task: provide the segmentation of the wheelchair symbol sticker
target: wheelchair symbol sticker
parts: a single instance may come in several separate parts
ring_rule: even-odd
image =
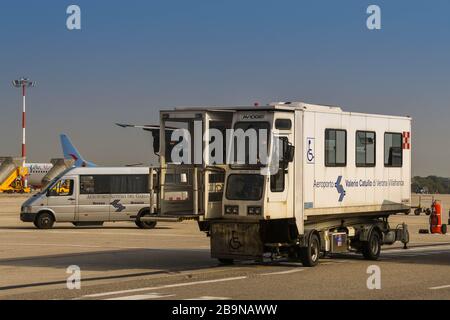
[[[315,148],[314,150],[315,143],[315,139],[313,138],[307,138],[306,141],[306,155],[307,163],[312,164],[316,163],[315,162]]]

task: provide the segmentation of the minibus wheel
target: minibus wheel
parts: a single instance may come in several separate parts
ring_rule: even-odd
[[[50,229],[53,227],[55,220],[52,214],[48,212],[43,212],[39,214],[38,215],[34,221],[34,225],[39,229]]]
[[[155,221],[140,221],[140,217],[147,216],[149,215],[149,211],[147,210],[143,210],[145,211],[140,212],[135,223],[140,229],[154,229],[157,224],[157,222]]]
[[[145,222],[141,221],[137,221],[135,222],[138,227],[142,229],[151,229],[155,228],[155,227],[157,223],[156,221],[147,221]]]

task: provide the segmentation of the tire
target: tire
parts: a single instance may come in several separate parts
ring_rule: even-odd
[[[309,267],[313,267],[317,265],[319,261],[320,253],[320,240],[317,234],[312,234],[309,240],[308,246],[304,248],[300,248],[299,252],[301,263],[302,261],[303,266]]]
[[[442,224],[441,229],[441,233],[445,235],[447,232],[447,225],[446,224]]]
[[[150,214],[148,210],[145,210],[140,213],[139,214],[137,219],[135,222],[136,226],[141,229],[153,229],[156,227],[157,223],[156,221],[146,221],[148,222],[140,221],[139,218]]]
[[[136,226],[140,228],[141,229],[154,229],[157,224],[157,222],[155,221],[150,221],[146,222],[140,221],[135,221]]]
[[[47,212],[42,212],[44,213],[40,213],[36,218],[34,222],[34,225],[39,229],[50,229],[53,227],[55,220],[52,214]]]
[[[414,212],[415,215],[418,216],[420,215],[421,211],[420,209],[415,209]]]
[[[363,243],[362,253],[365,259],[370,260],[378,260],[381,250],[381,237],[378,231],[372,231],[372,232],[369,237],[368,241]]]
[[[218,260],[220,264],[225,265],[230,265],[234,264],[234,260],[233,259],[229,259],[219,258]]]

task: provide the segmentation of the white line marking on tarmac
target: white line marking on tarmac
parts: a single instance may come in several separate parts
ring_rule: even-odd
[[[149,237],[153,236],[176,237],[202,238],[203,238],[203,235],[182,234],[162,233],[140,233],[138,229],[136,233],[126,232],[106,232],[101,230],[95,229],[90,229],[91,231],[94,230],[96,231],[96,235],[113,235],[115,236],[120,235],[131,236],[129,235],[136,236],[142,236]],[[74,231],[69,229],[61,230],[40,230],[38,231],[34,229],[26,230],[19,230],[1,229],[0,227],[0,232],[3,233],[9,232],[10,233],[34,233],[38,232],[40,234],[44,233],[47,234],[85,234],[92,235],[92,232]]]
[[[432,290],[436,290],[450,288],[450,285],[442,285],[444,286],[431,287],[428,289]]]
[[[43,247],[41,246],[54,247],[66,247],[89,248],[93,248],[116,249],[150,249],[148,250],[154,249],[153,247],[145,246],[141,247],[131,246],[111,246],[107,245],[103,246],[83,245],[67,244],[60,244],[38,243],[8,243],[2,242],[1,241],[0,246],[36,246]],[[188,249],[193,251],[198,250],[209,249],[209,246],[198,246],[194,249]]]
[[[218,279],[192,282],[180,283],[165,285],[154,287],[150,287],[134,289],[118,291],[105,292],[101,293],[85,295],[81,297],[88,298],[94,298],[112,295],[128,293],[157,290],[169,288],[198,285],[205,284],[221,282],[232,281],[246,279],[248,276],[241,276],[237,277],[234,277]]]
[[[438,245],[440,246],[435,246],[417,247],[413,247],[406,249],[392,249],[384,250],[383,249],[382,254],[395,253],[404,252],[402,253],[414,252],[418,252],[437,251],[450,250],[450,246],[446,245]]]
[[[292,270],[280,271],[276,272],[264,273],[258,274],[261,276],[262,276],[279,275],[295,273],[297,272],[304,271],[304,269],[290,269]]]
[[[176,295],[174,294],[164,295],[157,293],[149,293],[147,294],[135,295],[120,297],[105,299],[106,300],[142,300],[157,299],[167,297],[172,297]]]

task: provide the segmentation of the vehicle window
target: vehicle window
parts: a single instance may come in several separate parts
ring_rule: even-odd
[[[261,199],[263,191],[264,180],[264,176],[257,174],[233,174],[228,177],[227,183],[226,194],[227,199],[232,200],[251,200],[255,201]]]
[[[285,170],[282,168],[280,168],[277,173],[278,174],[272,175],[271,174],[270,181],[270,187],[272,192],[283,192],[285,188]]]
[[[384,138],[384,163],[386,167],[402,167],[403,156],[402,141],[402,133],[385,133]]]
[[[140,175],[115,175],[111,176],[111,194],[136,194],[149,193],[148,184],[148,175],[142,174]]]
[[[337,129],[325,129],[325,165],[331,167],[337,167],[346,166],[347,155],[346,136],[346,131]]]
[[[106,175],[87,175],[85,176],[80,176],[80,194],[110,194],[110,176]]]
[[[276,119],[275,122],[275,128],[279,130],[290,130],[292,126],[292,123],[290,119]]]
[[[361,167],[371,167],[375,166],[376,135],[375,132],[363,131],[356,131],[356,144],[355,142],[356,149],[356,166]]]
[[[59,181],[53,186],[49,189],[49,196],[69,196],[73,195],[73,192],[74,180],[70,179],[64,179]]]
[[[238,167],[261,166],[261,159],[259,159],[260,154],[265,155],[268,151],[268,147],[270,132],[269,122],[237,122],[234,127],[235,135],[239,129],[243,130],[245,136],[240,139],[235,136],[233,139],[233,144],[234,154],[232,168]],[[245,154],[238,154],[239,147],[245,147]],[[260,153],[260,147],[266,149]],[[256,163],[251,163],[255,160],[256,158]],[[263,137],[266,139],[261,139]]]

